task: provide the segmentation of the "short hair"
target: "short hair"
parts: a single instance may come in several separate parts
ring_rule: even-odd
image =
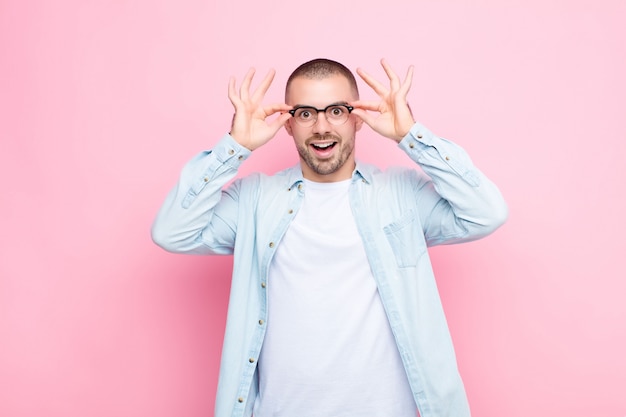
[[[352,72],[347,67],[340,63],[329,59],[321,58],[317,58],[302,64],[294,70],[287,80],[285,91],[285,101],[287,97],[291,83],[296,78],[301,77],[309,79],[315,79],[319,80],[327,78],[334,75],[340,75],[346,78],[357,99],[360,97],[356,80]]]

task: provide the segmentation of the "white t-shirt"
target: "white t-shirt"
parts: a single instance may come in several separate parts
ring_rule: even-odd
[[[409,384],[368,263],[362,242],[354,221],[348,199],[349,180],[336,183],[318,183],[304,181],[305,195],[303,205],[280,243],[270,268],[268,282],[268,327],[258,364],[260,390],[254,406],[254,417],[389,417],[415,417],[417,412]]]

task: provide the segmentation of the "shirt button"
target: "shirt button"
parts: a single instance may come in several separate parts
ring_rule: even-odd
[[[422,139],[423,137],[423,135],[422,134],[418,134],[417,137],[418,139]]]
[[[232,149],[231,149],[228,151],[229,155],[232,155],[236,152]]]
[[[409,147],[413,149],[415,147],[414,143],[410,143],[409,146]]]
[[[255,361],[255,359],[253,358],[249,358],[249,362],[252,363],[256,362]]]
[[[445,158],[446,161],[449,161],[450,159],[449,155],[448,157],[447,155]]]
[[[292,214],[293,212],[293,210],[291,209],[287,211],[289,212],[287,213]]]
[[[262,288],[266,288],[266,283],[264,282],[262,282],[261,285]]]
[[[239,403],[243,403],[244,402],[244,398],[243,397],[239,397],[238,400]]]
[[[275,246],[274,242],[270,242],[269,245],[270,248],[273,248]]]
[[[261,319],[258,321],[259,325],[263,325],[264,324],[264,320],[262,319]]]
[[[206,176],[203,180],[204,182],[208,182],[209,180],[208,176],[207,178]]]
[[[239,161],[242,161],[244,159],[243,155],[241,155],[238,157]]]
[[[298,186],[298,190],[302,190],[302,184],[299,184]]]

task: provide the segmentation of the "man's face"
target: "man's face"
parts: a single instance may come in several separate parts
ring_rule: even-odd
[[[307,179],[318,182],[334,182],[351,178],[355,165],[354,151],[355,133],[362,127],[362,121],[355,116],[350,115],[347,121],[340,125],[331,124],[323,111],[317,114],[317,121],[311,127],[303,127],[292,117],[285,126],[287,131],[293,138],[300,157],[303,175]],[[292,80],[286,99],[288,105],[295,106],[308,106],[318,109],[322,109],[332,104],[346,103],[357,99],[347,79],[340,75],[333,75],[323,79],[311,79],[299,77]]]

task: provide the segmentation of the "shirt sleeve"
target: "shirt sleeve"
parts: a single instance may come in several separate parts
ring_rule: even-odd
[[[459,146],[435,135],[420,123],[416,123],[399,144],[400,148],[404,150],[413,161],[419,164],[431,180],[426,183],[421,182],[416,194],[420,200],[419,209],[427,244],[431,246],[437,244],[456,243],[478,239],[491,233],[504,223],[508,216],[508,208],[497,186],[475,167],[467,153]]]
[[[169,252],[195,254],[231,254],[236,232],[239,182],[235,181],[227,190],[223,190],[227,183],[234,178],[239,167],[252,152],[241,146],[229,135],[225,135],[212,150],[203,151],[186,164],[182,171],[177,185],[171,190],[159,211],[152,227],[152,239],[158,245]]]

